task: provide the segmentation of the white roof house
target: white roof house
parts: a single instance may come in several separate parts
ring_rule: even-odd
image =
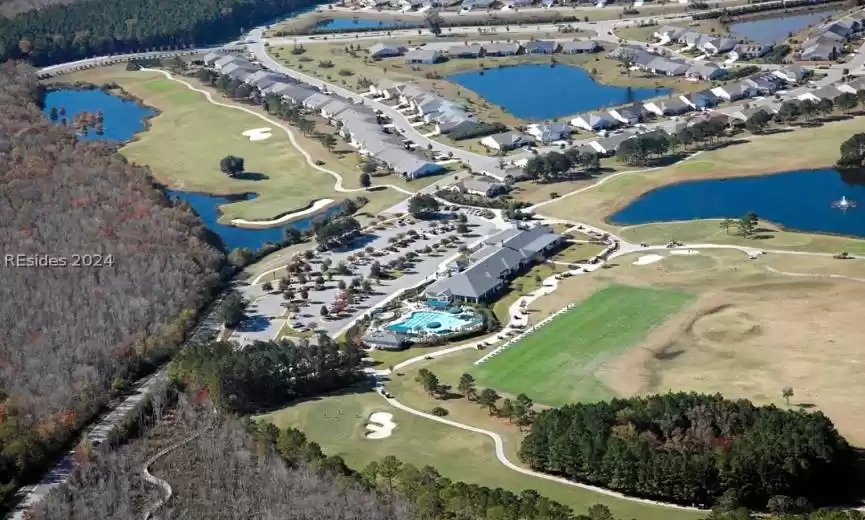
[[[511,131],[487,136],[480,139],[480,143],[486,147],[496,150],[508,150],[517,148],[534,142],[534,137],[518,132]]]
[[[620,126],[621,122],[617,120],[611,115],[607,113],[595,112],[592,113],[582,114],[570,120],[570,124],[575,127],[591,131],[613,128]]]
[[[393,57],[402,55],[407,52],[407,48],[403,46],[386,44],[386,43],[379,42],[369,47],[368,52],[371,56],[378,58]]]
[[[572,131],[572,127],[565,123],[557,122],[547,122],[528,125],[527,130],[528,133],[543,143],[548,143],[569,137]]]

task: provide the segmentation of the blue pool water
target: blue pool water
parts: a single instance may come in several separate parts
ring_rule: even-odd
[[[415,22],[402,22],[362,19],[337,18],[322,21],[313,28],[312,32],[331,32],[341,30],[357,30],[361,29],[376,30],[392,30],[419,27],[423,24]]]
[[[127,141],[145,128],[143,119],[156,114],[154,110],[99,90],[62,89],[48,92],[45,99],[45,115],[49,118],[51,107],[65,107],[66,115],[70,124],[75,113],[102,111],[104,116],[104,135],[98,135],[92,131],[86,136],[78,136],[83,140],[107,140],[123,142]],[[174,200],[184,200],[199,215],[206,227],[220,237],[227,251],[236,248],[245,248],[255,251],[268,242],[278,242],[282,240],[287,226],[302,231],[309,229],[316,218],[322,218],[322,215],[311,216],[280,227],[261,229],[246,229],[218,223],[220,205],[255,198],[255,194],[223,196],[172,190],[165,190],[167,196]],[[341,211],[339,205],[328,209],[325,215],[331,216]]]
[[[753,211],[761,218],[795,230],[865,237],[865,174],[848,172],[841,173],[833,169],[820,169],[788,172],[756,177],[690,181],[665,186],[647,193],[608,218],[611,222],[620,225],[632,225],[656,222],[720,218],[736,218]],[[843,197],[857,202],[858,207],[844,211],[832,207],[833,202]]]
[[[467,325],[475,322],[477,318],[465,318],[460,315],[437,311],[416,311],[411,313],[408,317],[400,321],[386,326],[386,329],[398,332],[408,333],[417,331],[419,328],[425,331],[440,333],[447,333],[455,330],[459,327]],[[438,326],[429,326],[438,324]]]
[[[91,128],[86,136],[81,134],[78,139],[85,140],[91,140],[128,141],[136,133],[145,129],[144,119],[156,115],[156,111],[150,108],[139,105],[135,101],[126,100],[98,89],[86,90],[66,89],[47,92],[44,102],[44,115],[50,118],[51,108],[65,109],[67,122],[71,126],[74,115],[78,113],[102,111],[103,115],[103,135],[97,135]],[[60,123],[63,116],[58,116],[57,122]]]
[[[666,89],[616,87],[595,82],[586,71],[580,68],[558,64],[554,67],[544,64],[527,64],[511,67],[493,68],[488,70],[466,72],[448,76],[449,80],[473,91],[490,102],[523,119],[536,120],[550,119],[661,96],[670,92]]]
[[[833,14],[832,10],[812,13],[799,14],[746,21],[730,24],[728,29],[733,35],[766,45],[770,45],[782,42],[792,33],[800,31],[812,24],[816,23]]]

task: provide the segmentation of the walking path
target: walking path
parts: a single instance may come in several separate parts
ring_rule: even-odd
[[[145,481],[160,488],[163,493],[163,497],[150,507],[148,508],[143,516],[144,520],[149,520],[157,510],[163,506],[173,496],[173,491],[170,485],[166,481],[152,475],[149,470],[149,467],[162,457],[174,450],[192,441],[211,428],[209,427],[197,432],[174,444],[159,451],[145,462],[142,468],[143,477]]]

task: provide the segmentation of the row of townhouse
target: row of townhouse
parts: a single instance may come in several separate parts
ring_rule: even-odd
[[[560,141],[566,141],[575,129],[600,132],[638,125],[656,117],[678,117],[693,111],[705,112],[714,108],[721,103],[771,95],[788,84],[797,84],[806,78],[808,71],[801,67],[792,65],[772,72],[754,75],[732,84],[712,88],[689,94],[674,95],[620,107],[580,114],[567,122],[546,122],[529,125],[525,134],[518,132],[506,132],[485,137],[479,142],[488,148],[502,151],[539,143],[547,145]],[[633,131],[625,131],[619,134],[603,138],[611,143],[618,143],[630,136],[635,135]],[[595,152],[604,154],[611,150],[609,146],[604,145]],[[654,126],[676,125],[662,120]],[[772,104],[772,100],[760,102]],[[773,108],[781,107],[779,103]]]
[[[519,54],[551,54],[556,53],[573,54],[591,53],[601,51],[602,47],[599,42],[592,40],[557,41],[553,40],[532,40],[521,43],[517,42],[499,42],[464,44],[456,44],[445,47],[427,48],[422,46],[411,49],[401,45],[397,45],[380,42],[369,47],[367,51],[374,58],[386,58],[404,56],[406,64],[432,64],[452,58],[470,58],[512,56]]]
[[[474,114],[466,110],[463,106],[439,96],[413,84],[393,81],[386,79],[370,86],[369,91],[371,95],[390,100],[395,100],[401,105],[406,105],[425,122],[433,126],[437,134],[447,134],[457,131],[461,133],[470,132],[482,124],[476,119]]]
[[[799,58],[806,61],[827,61],[836,59],[840,54],[848,41],[855,37],[865,29],[865,12],[859,11],[841,19],[826,23],[819,26],[809,34],[809,38],[802,43]]]
[[[549,8],[557,4],[588,4],[601,6],[609,2],[602,0],[579,0],[564,2],[557,0],[362,0],[356,3],[364,7],[377,9],[392,8],[398,8],[406,11],[411,10],[423,11],[432,8],[448,8],[458,6],[462,11],[483,10],[489,10],[495,8],[510,9],[536,6],[540,7]]]
[[[243,82],[257,89],[261,95],[276,95],[286,102],[302,108],[311,113],[321,115],[337,128],[337,132],[362,154],[388,166],[405,178],[412,179],[442,172],[444,167],[409,149],[403,140],[394,135],[385,133],[380,123],[382,116],[370,107],[322,91],[281,74],[269,71],[241,57],[211,53],[204,56],[203,63],[218,73]]]
[[[650,52],[640,46],[622,46],[611,52],[610,56],[616,59],[626,59],[632,69],[646,71],[656,75],[671,76],[682,76],[695,81],[701,80],[706,81],[722,79],[728,75],[727,70],[710,61],[693,61],[689,62],[678,58],[669,58]]]
[[[677,117],[653,124],[651,131],[642,125],[624,130],[619,133],[591,140],[579,145],[580,149],[606,156],[614,155],[621,144],[631,138],[650,132],[661,132],[669,136],[676,136],[685,129],[708,120],[718,120],[725,126],[730,128],[744,125],[752,116],[761,111],[771,116],[779,112],[784,102],[791,100],[818,102],[825,99],[834,102],[843,94],[857,94],[865,89],[865,77],[861,77],[849,82],[832,84],[799,95],[794,98],[786,98],[779,96],[766,97],[747,103],[730,107],[721,111],[708,111],[687,119]],[[612,115],[637,114],[642,110],[647,111],[648,107],[635,106],[611,110],[603,119],[610,121],[608,129],[619,125]],[[677,103],[673,102],[675,106],[682,107]],[[708,91],[700,94],[707,95]]]
[[[696,49],[708,55],[713,56],[726,53],[727,57],[733,61],[757,59],[767,54],[772,50],[774,46],[755,43],[745,43],[735,39],[692,31],[684,28],[672,26],[664,26],[653,32],[653,37],[660,43],[665,45],[674,43],[684,45],[686,49]]]

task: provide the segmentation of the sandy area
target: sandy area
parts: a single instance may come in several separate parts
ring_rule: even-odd
[[[632,263],[635,265],[648,265],[659,261],[665,258],[661,255],[653,254],[646,255],[640,256],[637,260]]]
[[[680,255],[687,256],[696,255],[700,254],[700,252],[696,250],[692,249],[686,249],[684,250],[673,250],[669,252],[673,255]]]
[[[790,385],[796,394],[790,401],[791,406],[824,411],[833,421],[840,432],[856,445],[865,445],[865,403],[861,399],[865,386],[861,373],[865,358],[861,345],[865,340],[865,331],[857,326],[860,313],[852,303],[865,297],[865,284],[801,281],[747,286],[703,294],[696,303],[658,328],[642,343],[607,365],[598,376],[616,393],[624,396],[680,390],[720,393],[730,398],[747,398],[762,404],[786,405],[780,391]]]
[[[267,127],[257,128],[248,130],[243,132],[242,135],[249,138],[250,141],[260,141],[268,139],[272,136],[271,132],[271,128]]]
[[[393,420],[393,414],[386,412],[375,412],[370,415],[366,429],[368,430],[365,436],[368,439],[375,439],[373,440],[384,439],[390,437],[397,424]]]
[[[326,198],[316,200],[311,206],[303,210],[286,214],[277,219],[269,220],[261,220],[251,221],[243,219],[234,219],[230,222],[234,225],[244,227],[269,227],[281,225],[290,222],[295,219],[315,213],[325,208],[336,201]]]

